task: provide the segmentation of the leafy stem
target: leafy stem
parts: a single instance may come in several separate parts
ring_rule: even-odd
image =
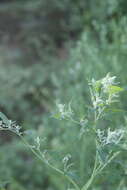
[[[44,163],[53,170],[55,171],[66,178],[75,188],[75,190],[80,190],[79,186],[78,186],[74,180],[67,175],[61,170],[57,168],[44,159],[43,158],[42,154],[40,150],[38,150],[39,153],[36,152],[34,148],[30,145],[29,144],[23,136],[20,136],[21,139],[25,146],[27,146],[32,152],[40,161]]]

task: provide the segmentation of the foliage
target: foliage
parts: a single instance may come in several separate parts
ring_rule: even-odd
[[[89,119],[87,122],[80,120],[75,120],[75,116],[69,105],[69,110],[65,109],[65,105],[58,104],[58,108],[57,119],[64,119],[72,122],[75,124],[80,126],[82,133],[80,136],[83,140],[88,132],[91,137],[92,134],[92,142],[96,144],[95,151],[96,157],[95,155],[95,160],[93,168],[89,178],[87,182],[81,186],[80,183],[71,176],[73,173],[71,169],[75,163],[70,162],[71,154],[67,154],[62,160],[62,165],[64,166],[60,166],[59,165],[60,169],[55,166],[53,161],[49,154],[47,156],[48,151],[43,149],[43,152],[41,149],[41,140],[39,136],[36,137],[34,145],[31,145],[24,137],[24,132],[20,132],[20,127],[10,120],[8,120],[6,116],[2,113],[0,113],[1,123],[0,130],[10,131],[18,135],[21,139],[25,146],[28,147],[39,160],[57,173],[65,178],[69,183],[75,190],[87,190],[92,184],[96,176],[100,174],[115,157],[120,154],[120,150],[125,149],[126,151],[126,145],[125,147],[126,141],[126,133],[124,129],[118,129],[111,131],[107,125],[107,129],[101,129],[98,125],[98,123],[101,119],[103,122],[105,115],[105,110],[110,107],[112,103],[116,102],[118,95],[123,89],[117,86],[116,87],[115,77],[110,77],[109,74],[106,77],[100,80],[96,81],[94,79],[89,83],[90,87],[91,100],[92,104],[90,116],[88,115]],[[75,140],[77,144],[81,144],[80,143],[77,138]],[[87,128],[87,133],[86,130],[86,123],[88,123]],[[80,157],[78,155],[79,159],[80,161]],[[56,118],[56,113],[55,116]]]
[[[82,186],[90,177],[95,156],[95,143],[93,143],[93,136],[88,132],[89,127],[94,125],[88,122],[95,111],[90,108],[91,100],[89,94],[89,87],[88,82],[92,78],[96,79],[101,78],[110,72],[109,79],[112,74],[118,76],[118,80],[121,84],[113,84],[109,90],[111,94],[123,90],[117,86],[122,86],[125,90],[121,94],[119,102],[113,102],[112,107],[105,107],[105,117],[103,121],[99,120],[98,125],[98,141],[102,143],[98,148],[98,154],[100,162],[103,163],[107,160],[108,147],[112,148],[112,144],[108,143],[110,141],[114,142],[118,137],[121,141],[123,125],[125,131],[127,123],[126,112],[127,108],[126,104],[126,85],[127,81],[126,74],[127,66],[126,62],[127,56],[126,54],[127,50],[126,42],[127,36],[126,0],[95,1],[73,0],[66,1],[50,0],[24,1],[18,0],[0,3],[1,27],[0,66],[0,85],[1,89],[0,102],[0,107],[2,112],[6,113],[7,117],[17,121],[26,132],[26,137],[29,143],[33,145],[33,138],[37,140],[38,135],[42,141],[41,150],[46,150],[46,156],[53,159],[53,163],[59,168],[65,165],[65,171],[67,163],[74,163],[69,174],[72,179]],[[33,156],[28,151],[10,132],[1,131],[0,167],[0,173],[1,187],[11,190],[42,189],[52,190],[61,189],[68,189],[72,188],[66,184],[66,181],[54,172],[46,168],[40,161],[34,160]],[[92,190],[102,190],[105,186],[111,190],[117,189],[124,190],[127,188],[126,179],[127,167],[126,145],[125,143],[122,152],[93,182]],[[99,106],[108,106],[103,103],[107,100],[106,93],[103,97],[97,96],[94,105],[100,114]],[[91,85],[93,84],[100,90],[100,81],[92,80]],[[71,52],[68,59],[63,52],[70,48],[71,41]],[[74,122],[77,118],[80,123],[77,128],[77,122]],[[52,116],[61,120],[59,122],[53,119]],[[118,148],[116,143],[113,152]],[[58,53],[62,50],[62,56]],[[78,38],[78,43],[74,40]],[[57,103],[57,108],[53,105]],[[59,59],[64,57],[64,60]],[[117,110],[116,105],[119,107]],[[68,123],[65,119],[69,120]]]

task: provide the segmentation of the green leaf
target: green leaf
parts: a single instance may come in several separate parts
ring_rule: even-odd
[[[58,113],[53,114],[52,117],[56,119],[61,119],[61,113],[58,112]]]
[[[100,80],[99,80],[97,81],[96,82],[94,88],[97,93],[100,93],[101,89],[101,87],[102,85]]]
[[[124,90],[124,89],[118,86],[111,85],[108,90],[109,90],[110,95],[111,94],[115,94],[120,92]]]
[[[5,113],[4,115],[1,111],[0,113],[0,117],[3,122],[8,125],[10,124],[9,120],[8,119],[5,115]]]
[[[104,164],[106,162],[108,154],[107,155],[107,150],[105,150],[104,146],[103,148],[101,147],[97,147],[97,152],[98,158],[101,164]]]
[[[105,108],[105,112],[110,112],[108,111],[115,113],[126,113],[127,111],[120,109],[111,108],[107,108],[106,110]]]

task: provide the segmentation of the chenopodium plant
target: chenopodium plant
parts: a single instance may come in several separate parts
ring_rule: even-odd
[[[46,156],[47,152],[45,151],[41,151],[41,141],[40,137],[36,137],[34,145],[32,145],[28,142],[24,136],[25,132],[20,132],[21,130],[20,126],[16,125],[16,123],[10,120],[2,113],[0,113],[0,119],[1,117],[0,126],[0,130],[8,130],[14,133],[19,136],[25,145],[32,151],[34,155],[50,168],[54,170],[62,176],[64,176],[67,181],[72,185],[73,190],[86,190],[90,188],[96,176],[100,174],[113,159],[121,152],[120,148],[125,141],[124,137],[125,133],[124,129],[120,128],[119,129],[111,130],[109,127],[105,128],[99,126],[98,124],[100,120],[102,120],[106,113],[111,110],[111,106],[113,103],[118,101],[119,93],[124,90],[117,85],[120,83],[116,83],[116,76],[111,77],[110,74],[107,74],[106,77],[96,81],[97,80],[93,79],[88,83],[89,85],[91,101],[91,109],[92,111],[91,118],[89,117],[86,119],[79,119],[75,120],[74,110],[73,112],[70,104],[67,106],[63,104],[57,103],[57,112],[52,115],[57,119],[70,121],[80,126],[79,137],[81,138],[89,130],[93,135],[94,133],[94,138],[96,146],[96,152],[93,170],[90,177],[86,183],[82,187],[72,178],[68,174],[69,169],[73,166],[69,161],[71,156],[70,154],[66,155],[63,159],[63,170],[56,167],[50,161]],[[89,119],[92,124],[88,128]],[[119,147],[118,149],[113,147]]]

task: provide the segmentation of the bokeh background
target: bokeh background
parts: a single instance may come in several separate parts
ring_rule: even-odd
[[[89,79],[93,77],[97,79],[104,76],[109,72],[113,75],[116,75],[125,91],[121,96],[120,105],[125,111],[127,108],[127,97],[126,93],[127,83],[127,0],[35,0],[0,0],[0,110],[13,120],[22,126],[23,130],[27,130],[31,139],[38,135],[47,139],[43,142],[42,149],[50,149],[55,163],[59,167],[62,158],[65,154],[70,153],[75,161],[75,170],[71,176],[81,184],[89,177],[92,168],[90,168],[94,155],[90,137],[85,138],[85,140],[77,143],[75,140],[79,129],[74,124],[61,121],[59,122],[51,117],[52,113],[55,111],[56,101],[64,103],[72,102],[73,108],[80,117],[86,114],[85,106],[89,103],[89,92],[87,83]],[[17,137],[9,133],[0,132],[0,179],[1,189],[14,190],[66,190],[69,188],[65,181],[57,174],[47,168],[34,157],[20,141]],[[92,190],[114,190],[122,182],[121,190],[127,190],[127,157],[125,152],[121,156],[122,162],[112,164],[108,171],[104,171],[102,175],[98,177],[94,183]],[[126,113],[122,117],[117,114],[111,117],[115,120],[114,125],[120,125],[125,124]]]

